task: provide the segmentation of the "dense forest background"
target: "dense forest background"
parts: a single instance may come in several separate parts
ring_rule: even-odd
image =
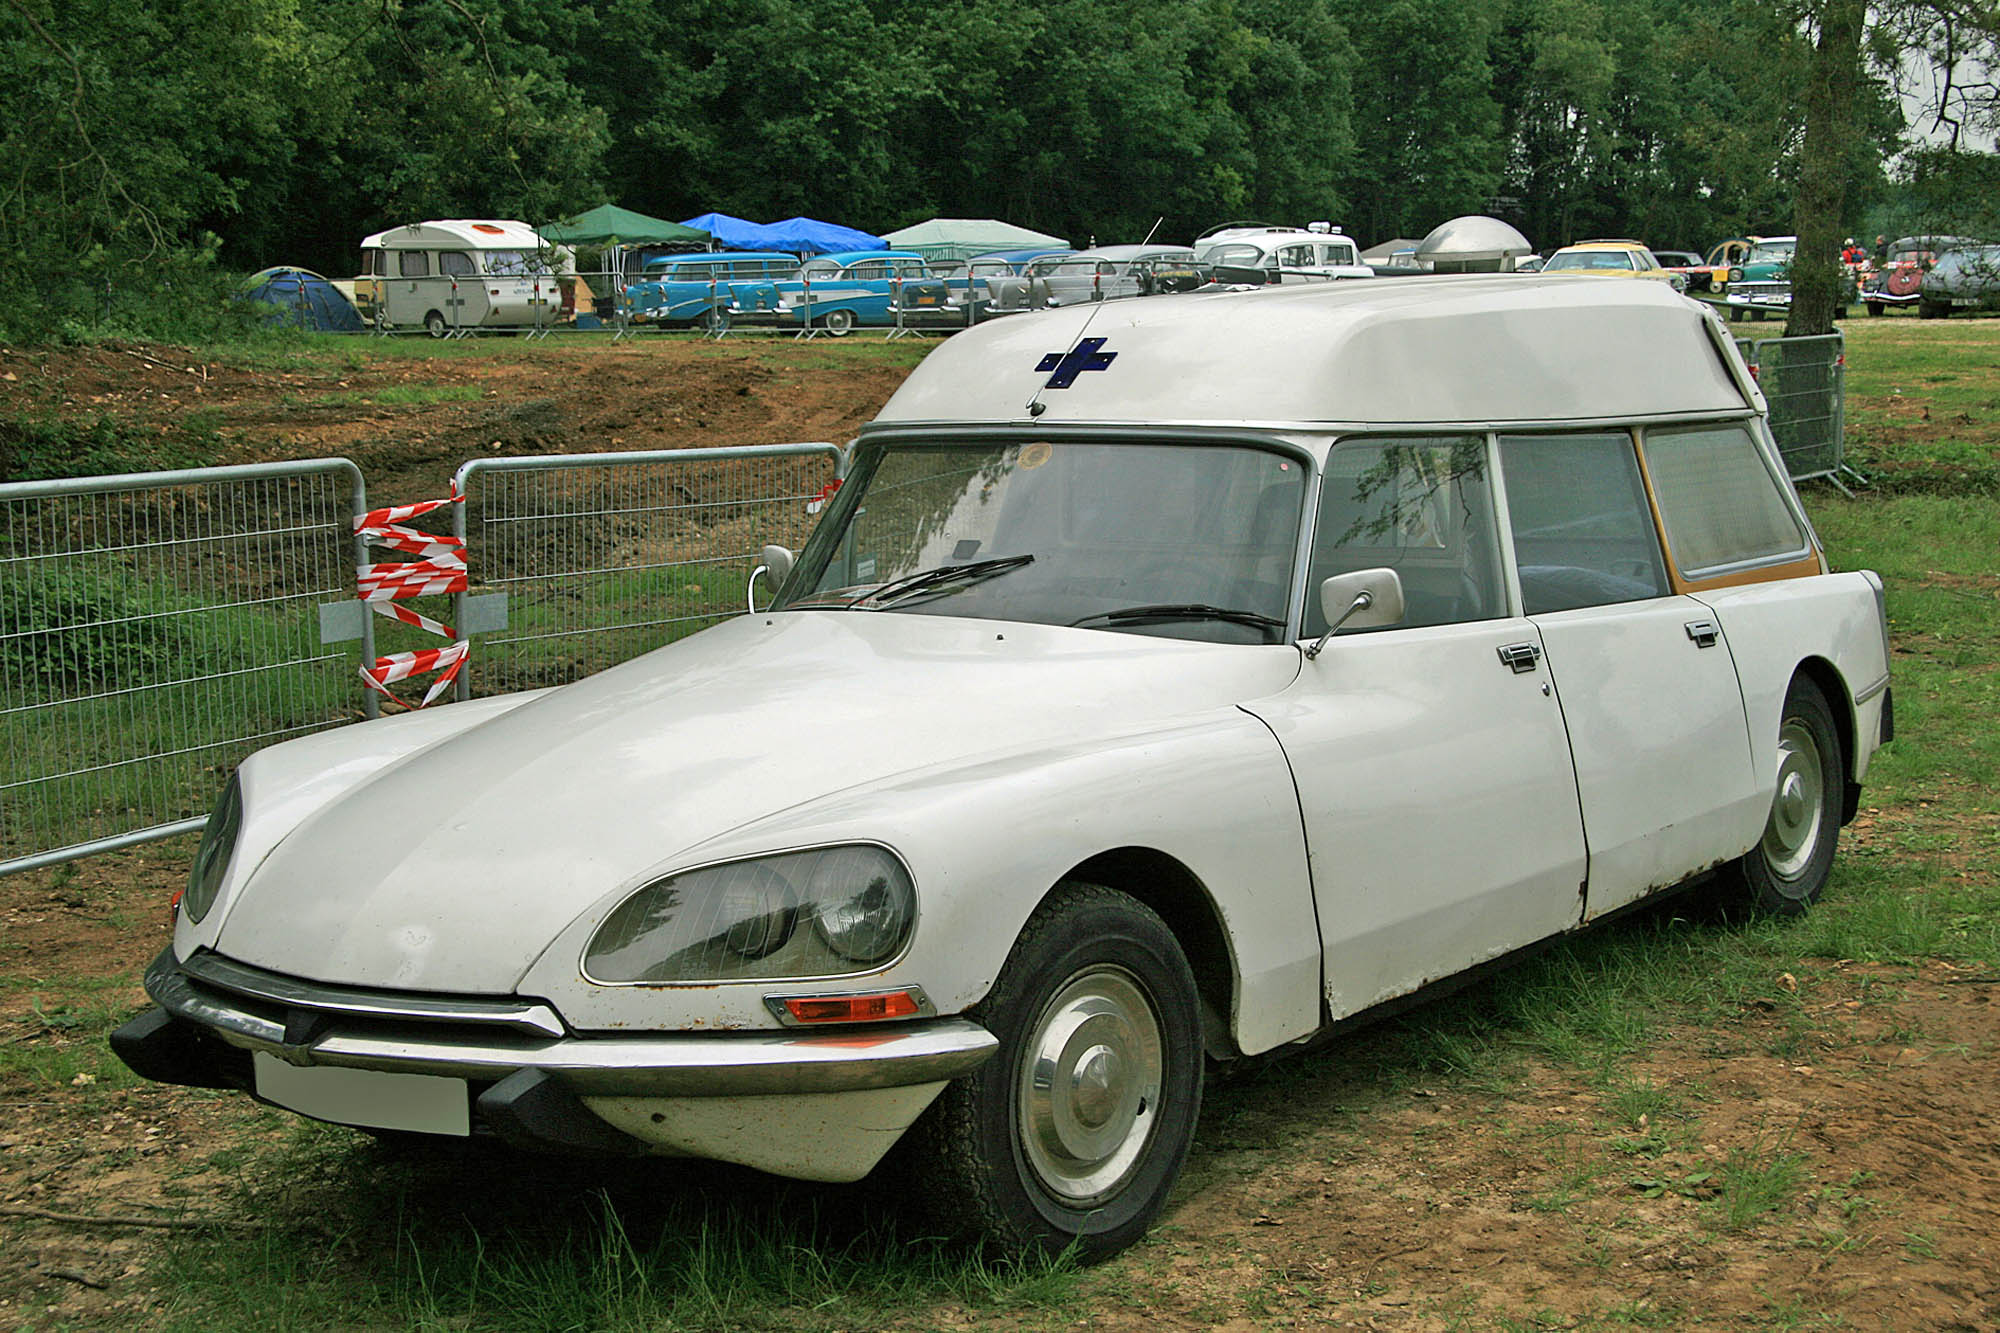
[[[1815,19],[1814,0],[1194,0],[1171,6],[1123,0],[412,0],[0,0],[0,283],[33,299],[8,301],[0,321],[88,315],[101,293],[286,262],[348,275],[364,233],[423,217],[494,216],[549,222],[607,200],[672,220],[713,209],[764,220],[803,213],[880,232],[936,215],[1000,217],[1084,242],[1179,238],[1226,219],[1336,220],[1367,244],[1472,211],[1501,214],[1546,248],[1586,235],[1635,235],[1662,247],[1701,249],[1728,233],[1791,230]],[[1846,144],[1844,221],[1852,232],[1994,203],[1992,156],[1941,149],[1906,154],[1906,112],[1888,75],[1924,55],[1951,0],[1871,11],[1868,55]],[[1985,0],[1945,36],[1960,43],[1994,17]]]

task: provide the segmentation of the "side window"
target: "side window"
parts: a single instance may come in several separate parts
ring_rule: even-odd
[[[845,275],[849,278],[863,280],[876,280],[887,279],[890,275],[890,265],[885,261],[871,261],[852,266]]]
[[[1291,268],[1300,268],[1311,267],[1314,263],[1314,247],[1308,244],[1285,247],[1279,254],[1280,267]]]
[[[1314,637],[1326,628],[1317,590],[1324,578],[1361,569],[1391,567],[1399,573],[1405,596],[1404,628],[1502,617],[1507,611],[1483,438],[1477,436],[1345,439],[1331,451],[1323,478],[1313,540],[1303,629]]]
[[[471,256],[461,252],[446,252],[438,253],[439,269],[441,274],[457,277],[467,277],[472,276],[478,271]]]
[[[1670,590],[1631,435],[1622,433],[1542,436],[1501,436],[1500,454],[1525,613],[1529,615],[1664,596]]]
[[[427,252],[410,251],[406,250],[397,252],[399,276],[410,278],[430,276],[429,257]]]
[[[1799,557],[1807,552],[1806,536],[1784,500],[1777,480],[1748,430],[1738,424],[1698,428],[1648,431],[1644,443],[1645,460],[1666,532],[1667,546],[1677,569],[1685,576],[1694,577],[1734,567]]]
[[[1358,262],[1355,250],[1351,245],[1339,244],[1321,244],[1321,263],[1329,265],[1353,265]]]

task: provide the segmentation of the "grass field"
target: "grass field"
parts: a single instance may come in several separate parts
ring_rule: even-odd
[[[1257,1068],[1211,1088],[1192,1166],[1156,1235],[1104,1268],[1002,1264],[922,1235],[880,1187],[808,1187],[715,1167],[598,1165],[401,1153],[222,1096],[134,1087],[99,1043],[127,1011],[138,958],[106,968],[0,948],[0,1093],[82,1130],[108,1117],[187,1117],[201,1132],[158,1167],[166,1226],[128,1247],[133,1324],[164,1329],[768,1329],[1352,1326],[1399,1329],[1992,1327],[2000,1312],[1987,1249],[2000,1208],[1986,1105],[2000,1061],[1989,1002],[2000,953],[2000,447],[2000,322],[1886,319],[1849,325],[1850,460],[1875,481],[1850,499],[1814,483],[1805,500],[1836,567],[1880,570],[1892,620],[1897,741],[1878,754],[1825,902],[1800,920],[1747,920],[1681,900],[1561,942],[1530,962],[1311,1055]],[[0,1327],[92,1327],[95,1307],[58,1301],[0,1267]],[[852,342],[754,349],[801,375],[904,350]],[[0,1237],[38,1240],[53,1224],[0,1217]],[[37,1200],[25,1177],[0,1179],[0,1200]],[[89,1211],[122,1211],[114,1184]],[[110,1149],[89,1170],[118,1180]]]

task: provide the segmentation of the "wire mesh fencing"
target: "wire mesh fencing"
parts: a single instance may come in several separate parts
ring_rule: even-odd
[[[354,651],[322,644],[318,604],[354,594],[353,518],[365,503],[363,480],[352,462],[335,460],[0,485],[0,873],[31,868],[199,827],[232,768],[253,749],[361,717]]]
[[[1844,337],[1837,333],[1831,335],[1756,340],[1745,355],[1755,369],[1770,410],[1769,425],[1789,475],[1795,481],[1826,477],[1840,486],[1840,473],[1852,471],[1845,465],[1844,434]]]
[[[475,460],[460,467],[456,484],[467,499],[459,516],[474,587],[466,600],[505,593],[505,625],[480,634],[458,685],[460,698],[568,683],[745,611],[748,580],[764,544],[800,548],[842,467],[842,453],[831,443],[804,443],[732,448]],[[467,623],[463,601],[457,619]]]

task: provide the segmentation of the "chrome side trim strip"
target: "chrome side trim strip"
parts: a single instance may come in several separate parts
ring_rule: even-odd
[[[419,994],[322,985],[248,966],[214,953],[198,952],[179,964],[179,970],[201,984],[270,1003],[328,1013],[396,1020],[482,1024],[545,1037],[564,1037],[568,1029],[548,1004],[514,999],[495,1000],[431,998]]]
[[[1890,684],[1890,677],[1886,672],[1879,679],[1855,693],[1854,699],[1857,706],[1869,702],[1886,690]]]

